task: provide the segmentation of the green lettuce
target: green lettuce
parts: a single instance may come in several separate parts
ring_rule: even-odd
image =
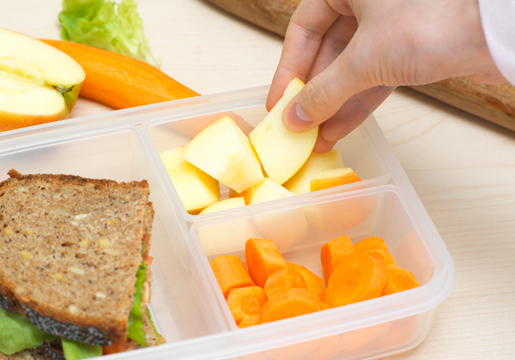
[[[28,318],[18,313],[10,313],[0,307],[0,352],[10,355],[28,348],[36,348],[40,346],[45,342],[53,341],[57,339],[57,337],[49,334],[38,328],[33,325]]]
[[[146,307],[146,314],[153,331],[157,338],[157,341],[159,345],[163,344],[164,342],[162,336],[158,333],[156,328],[152,320],[151,315],[151,314],[148,307]]]
[[[62,346],[64,354],[66,360],[78,360],[91,358],[99,356],[102,356],[102,346],[96,346],[69,340],[62,338]]]
[[[137,12],[137,3],[133,0],[123,0],[117,5],[116,1],[102,0],[63,0],[63,8],[58,17],[62,25],[61,36],[62,40],[77,42],[110,51],[144,61],[156,67],[160,68],[160,61],[153,56],[143,31],[143,22]]]
[[[133,306],[130,313],[129,319],[128,334],[128,338],[129,338],[135,341],[140,345],[144,347],[147,346],[145,338],[144,328],[143,323],[143,315],[142,302],[143,284],[145,280],[147,272],[147,268],[146,263],[142,260],[136,276],[137,278],[136,284],[135,286],[136,290],[135,292]]]

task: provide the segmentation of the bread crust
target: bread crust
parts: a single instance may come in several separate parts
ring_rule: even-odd
[[[41,267],[37,272],[27,265],[24,273],[8,274],[4,268],[7,262],[0,268],[0,306],[11,312],[16,311],[28,317],[34,325],[51,334],[89,344],[105,346],[126,338],[128,316],[132,306],[136,272],[141,262],[142,241],[150,235],[151,223],[148,225],[148,206],[153,216],[152,204],[148,202],[149,190],[147,180],[122,183],[104,179],[90,179],[72,175],[33,174],[24,176],[15,170],[9,170],[10,178],[0,183],[0,255],[12,257],[19,256],[21,246],[35,246],[44,241],[51,243],[55,240],[48,232],[29,241],[27,235],[21,225],[29,223],[17,212],[9,201],[15,202],[20,209],[38,205],[40,203],[31,204],[32,198],[23,198],[30,188],[31,196],[47,193],[51,196],[51,191],[62,189],[66,195],[67,189],[72,189],[82,197],[82,202],[89,200],[108,199],[117,206],[122,201],[126,209],[129,205],[132,214],[125,213],[112,221],[131,222],[114,230],[123,235],[113,233],[113,239],[109,238],[110,230],[106,224],[105,228],[97,229],[91,224],[91,246],[85,250],[79,246],[79,234],[87,233],[83,228],[87,225],[86,221],[78,225],[65,225],[73,222],[73,216],[69,217],[52,214],[52,209],[40,210],[38,219],[29,216],[37,231],[47,230],[48,223],[53,224],[52,219],[61,221],[66,232],[55,232],[55,237],[64,236],[63,251],[74,251],[78,263],[94,266],[95,271],[101,267],[97,259],[97,254],[107,261],[118,261],[111,256],[102,253],[103,249],[97,243],[107,237],[119,249],[126,249],[128,261],[120,271],[125,271],[124,287],[113,284],[112,288],[125,293],[124,298],[115,302],[119,308],[114,316],[96,315],[95,311],[100,314],[103,310],[99,299],[82,300],[82,306],[64,308],[48,301],[41,301],[33,296],[33,291],[39,290],[39,296],[44,298],[45,289],[35,289],[43,278],[47,291],[53,291],[52,286],[58,288],[63,285],[58,282],[52,282],[50,275],[45,272],[58,267],[60,259],[45,262],[40,259],[43,249],[36,254],[29,253],[35,258],[23,259],[23,249],[18,261],[29,264],[32,262]],[[72,200],[61,197],[50,200],[48,196],[43,206],[55,206],[55,204],[70,204]],[[39,282],[34,281],[33,287],[25,290],[23,281],[18,278],[25,276],[30,282],[32,273],[41,277]],[[91,219],[98,222],[106,217],[97,207],[91,206]],[[77,296],[93,290],[87,287],[75,290]],[[122,297],[119,293],[111,291],[102,296]],[[82,276],[65,272],[65,276],[71,277],[70,284],[75,280],[73,276]],[[73,296],[69,295],[62,303],[73,301]],[[79,256],[91,257],[91,261],[87,262]],[[90,190],[96,197],[89,196],[86,190]],[[117,201],[123,194],[126,198]],[[117,275],[109,274],[113,280]],[[85,271],[74,269],[81,274]],[[86,205],[80,203],[81,210]],[[90,287],[98,286],[98,281]],[[99,274],[92,274],[98,278]],[[16,251],[11,249],[17,246]],[[76,312],[70,310],[77,308]]]

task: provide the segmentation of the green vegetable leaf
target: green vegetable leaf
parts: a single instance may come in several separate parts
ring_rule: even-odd
[[[156,67],[160,68],[160,61],[153,56],[143,31],[143,20],[138,16],[136,0],[123,0],[117,5],[116,1],[102,0],[63,0],[63,8],[58,17],[62,25],[61,36],[62,40],[77,42],[114,52],[146,62]]]
[[[137,279],[135,287],[136,288],[134,301],[129,318],[128,335],[129,338],[132,339],[145,348],[147,346],[143,326],[142,300],[143,284],[145,280],[147,272],[147,268],[146,263],[142,260],[141,264],[136,275]]]
[[[10,313],[0,307],[0,352],[5,354],[10,355],[28,348],[35,348],[40,346],[45,342],[53,341],[58,337],[51,335],[36,327],[24,316],[18,313]]]
[[[158,333],[156,328],[152,320],[150,311],[148,307],[146,307],[146,314],[151,326],[154,333],[156,335],[158,344],[160,345],[164,343],[162,336]]]
[[[78,360],[91,358],[99,356],[102,356],[102,347],[98,346],[90,345],[62,338],[62,346],[64,354],[66,360]]]

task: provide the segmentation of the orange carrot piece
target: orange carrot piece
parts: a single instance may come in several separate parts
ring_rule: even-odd
[[[315,274],[305,267],[300,265],[287,263],[293,266],[303,277],[305,281],[307,286],[307,290],[315,294],[319,297],[321,301],[324,299],[325,287],[323,279]]]
[[[257,286],[248,286],[250,287],[236,288],[231,290],[227,298],[227,303],[230,309],[236,323],[238,325],[248,316],[258,316],[258,321],[261,314],[263,305],[267,302],[267,296],[264,289]]]
[[[404,269],[397,266],[398,267],[391,267],[387,269],[387,281],[385,286],[382,291],[381,295],[387,295],[418,287],[420,286],[420,284],[412,273]]]
[[[330,277],[335,268],[337,267],[344,258],[350,255],[354,255],[355,250],[354,249],[352,242],[348,236],[344,234],[337,238],[323,245],[321,249],[321,262],[323,273],[324,281],[327,287],[327,285]]]
[[[308,290],[308,288],[305,280],[301,273],[297,271],[295,267],[291,265],[287,265],[286,267],[279,270],[271,274],[268,278],[265,284],[264,289],[269,300],[270,299],[279,294],[287,291],[294,288],[300,288]]]
[[[256,314],[258,315],[249,315],[245,316],[242,320],[238,325],[239,328],[243,328],[251,326],[258,325],[260,322],[261,314]]]
[[[55,40],[41,40],[44,42],[66,53],[78,62],[85,69],[86,77],[81,88],[80,95],[108,105],[116,109],[121,109],[198,96],[199,94],[178,82],[158,69],[144,62],[109,51],[82,44],[72,42]]]
[[[387,280],[387,274],[386,267],[376,260],[368,255],[355,255],[340,263],[336,268],[331,276],[326,290],[325,301],[333,307],[349,304],[373,298],[380,296]]]
[[[273,242],[269,239],[250,238],[245,245],[245,261],[249,271],[249,273],[255,284],[261,287],[264,287],[269,275],[276,271],[286,267],[286,262]]]
[[[263,308],[261,319],[261,323],[266,323],[283,319],[289,318],[322,310],[322,304],[316,295],[304,289],[298,288],[294,288],[283,293],[279,294],[265,304]]]
[[[311,192],[322,190],[329,188],[347,184],[361,181],[358,175],[350,168],[340,168],[338,169],[331,169],[325,170],[316,175],[310,182],[310,188]]]
[[[331,306],[325,302],[322,302],[322,306],[323,310],[326,310],[331,308]]]
[[[364,239],[356,243],[354,247],[356,254],[367,254],[371,256],[379,261],[387,267],[393,266],[397,266],[397,265],[393,257],[389,251],[383,239],[378,237],[373,236]]]
[[[248,273],[242,261],[236,256],[221,256],[212,260],[210,263],[216,278],[226,299],[231,289],[251,286],[255,285]]]
[[[102,351],[103,355],[115,354],[132,350],[136,350],[137,344],[134,340],[130,339],[126,338],[128,339],[123,339],[108,346],[104,346],[102,347]]]

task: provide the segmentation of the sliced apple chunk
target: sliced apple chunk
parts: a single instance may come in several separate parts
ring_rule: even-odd
[[[199,169],[189,163],[183,159],[182,154],[184,150],[184,146],[179,146],[160,153],[161,158],[176,190],[186,210],[191,214],[197,214],[202,210],[211,205],[219,201],[220,195],[219,185],[218,181]]]
[[[0,29],[0,131],[8,130],[60,120],[68,117],[77,99],[82,83],[85,78],[85,72],[81,66],[69,56],[53,47],[33,38],[5,29]]]
[[[306,162],[298,172],[283,185],[287,189],[291,192],[296,195],[307,193],[311,191],[310,185],[311,181],[316,175],[322,171],[331,169],[342,168],[344,167],[340,154],[337,150],[333,149],[324,154],[312,153]]]
[[[240,193],[238,193],[230,188],[229,193],[229,198],[243,197],[246,205],[250,205],[250,200],[261,183],[262,182],[260,182],[255,185]]]
[[[235,198],[224,199],[226,200],[219,201],[207,207],[203,210],[201,211],[199,215],[207,214],[220,211],[227,210],[231,209],[245,206],[245,201],[243,197],[233,197]]]
[[[312,153],[318,134],[318,127],[302,133],[293,133],[286,129],[282,121],[282,116],[286,106],[300,91],[305,84],[298,79],[293,79],[287,87],[282,97],[267,115],[249,135],[251,141],[259,157],[269,179],[281,185],[291,178],[304,164]]]
[[[225,116],[206,128],[191,141],[185,149],[182,156],[186,160],[222,183],[239,193],[262,181],[264,178],[259,161],[253,148],[248,138],[236,124],[232,118]]]
[[[269,201],[281,199],[281,198],[294,196],[294,194],[289,191],[282,186],[278,184],[267,178],[265,178],[263,182],[258,186],[250,200],[250,205],[261,203]]]
[[[308,225],[302,209],[292,209],[285,212],[281,212],[263,215],[253,218],[256,228],[260,231],[264,238],[274,239],[274,241],[279,248],[288,248],[299,242],[306,234],[308,230]],[[266,178],[259,186],[256,190],[250,201],[251,205],[280,199],[290,197],[295,195],[282,186]]]
[[[354,171],[350,168],[341,168],[339,169],[333,169],[325,170],[321,172],[312,179],[310,185],[311,191],[315,191],[356,182],[361,181],[361,180]]]

